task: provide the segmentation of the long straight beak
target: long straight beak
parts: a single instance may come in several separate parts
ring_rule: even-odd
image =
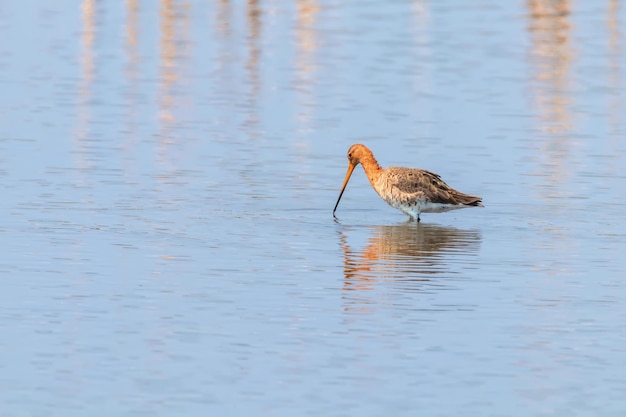
[[[333,210],[333,217],[336,217],[335,214],[337,208],[339,204],[341,198],[349,180],[353,171],[355,167],[356,166],[351,163],[349,163],[348,169],[342,186],[341,191],[335,206]]]

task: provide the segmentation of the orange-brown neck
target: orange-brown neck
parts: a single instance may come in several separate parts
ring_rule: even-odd
[[[382,173],[383,169],[372,154],[364,156],[360,161],[360,162],[371,185],[376,189],[376,184],[379,177]]]

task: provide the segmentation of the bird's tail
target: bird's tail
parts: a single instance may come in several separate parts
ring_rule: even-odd
[[[468,196],[463,196],[465,197],[463,202],[461,203],[468,206],[483,207],[485,206],[482,203],[482,198],[474,196],[472,196],[466,195]]]

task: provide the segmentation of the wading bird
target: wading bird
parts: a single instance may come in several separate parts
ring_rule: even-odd
[[[354,144],[349,149],[347,155],[349,163],[347,172],[337,201],[333,211],[334,216],[344,191],[355,167],[361,164],[370,183],[379,196],[391,206],[400,210],[410,216],[412,220],[420,222],[420,213],[437,213],[469,207],[483,207],[482,198],[461,193],[450,187],[441,179],[439,175],[426,170],[400,167],[391,167],[383,169],[378,163],[370,149],[361,144]]]

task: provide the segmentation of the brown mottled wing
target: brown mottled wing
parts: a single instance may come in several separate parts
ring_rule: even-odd
[[[395,167],[391,167],[386,171],[388,184],[393,190],[393,194],[399,195],[403,196],[402,200],[421,199],[427,199],[434,203],[447,204],[461,204],[475,206],[481,206],[481,198],[464,194],[447,185],[438,174],[426,170]]]

